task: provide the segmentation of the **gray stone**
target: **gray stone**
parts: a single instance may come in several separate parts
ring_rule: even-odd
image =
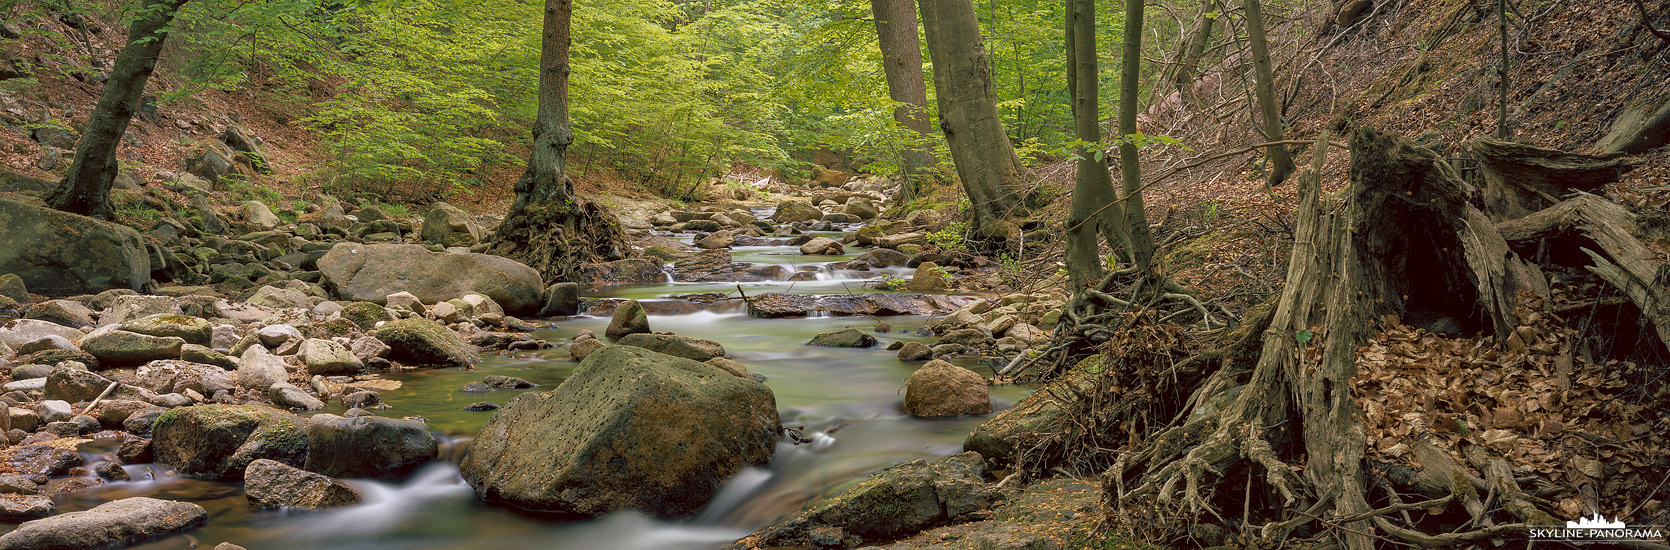
[[[26,522],[13,531],[0,537],[0,548],[11,549],[83,548],[88,549],[126,547],[154,538],[175,533],[201,525],[207,518],[206,509],[196,504],[155,499],[147,497],[131,497],[102,504],[89,510],[67,513]]]
[[[303,336],[299,329],[289,325],[279,324],[263,327],[256,332],[257,337],[262,345],[270,347],[276,347],[281,345],[294,339],[301,339]]]
[[[779,203],[771,219],[778,223],[787,223],[822,220],[824,213],[807,200],[787,200]]]
[[[933,352],[928,346],[919,342],[905,342],[898,352],[897,358],[902,361],[925,361],[933,358]]]
[[[60,335],[53,334],[45,336],[41,338],[24,344],[16,348],[15,353],[19,355],[26,355],[35,353],[40,351],[57,350],[74,350],[79,349],[76,345],[68,339]]]
[[[419,421],[370,416],[348,418],[327,414],[318,414],[309,419],[307,430],[310,449],[305,469],[334,477],[397,478],[436,458],[439,451],[438,443],[425,425]]]
[[[355,375],[364,366],[362,361],[345,347],[335,341],[316,339],[309,339],[302,342],[297,354],[298,358],[303,362],[310,374],[337,375]]]
[[[278,357],[273,355],[262,346],[250,346],[239,359],[239,365],[234,377],[236,386],[259,390],[265,390],[275,384],[286,381],[290,378],[284,361]]]
[[[747,538],[761,547],[809,547],[819,539],[841,541],[835,547],[844,547],[855,538],[861,543],[893,541],[945,523],[969,521],[1001,499],[1001,494],[981,477],[985,466],[977,453],[962,453],[931,461],[915,460],[889,468],[836,496],[815,502],[800,512]]]
[[[160,394],[179,393],[194,391],[201,395],[212,395],[220,391],[231,391],[235,389],[233,373],[214,365],[195,363],[184,360],[162,360],[149,363],[137,370],[130,383],[151,390]]]
[[[99,321],[99,325],[110,325],[119,324],[127,321],[152,315],[167,314],[177,315],[182,314],[182,310],[177,299],[165,296],[129,295],[114,296],[111,304],[101,316]]]
[[[214,327],[207,321],[197,317],[182,315],[158,314],[125,321],[118,326],[122,330],[157,337],[179,337],[189,344],[206,345],[211,342]]]
[[[820,333],[806,343],[808,345],[830,347],[861,347],[866,348],[875,346],[878,342],[874,337],[857,329],[850,329]]]
[[[371,335],[392,348],[390,359],[412,366],[427,365],[466,367],[472,364],[479,358],[476,352],[455,333],[444,326],[426,319],[412,318],[385,323]]]
[[[35,494],[26,494],[28,495],[11,496],[0,498],[0,521],[11,523],[18,523],[50,516],[55,510],[55,506],[50,496]]]
[[[538,316],[542,317],[559,316],[572,316],[578,313],[580,305],[580,292],[578,283],[572,282],[561,282],[550,285],[545,291],[545,303]]]
[[[344,483],[331,477],[311,472],[272,460],[262,459],[251,462],[244,474],[246,498],[252,506],[284,508],[319,509],[344,506],[359,503],[362,499],[358,492]]]
[[[71,300],[52,300],[33,305],[28,311],[26,318],[43,320],[74,328],[91,326],[95,324],[94,312],[83,303]]]
[[[420,236],[423,241],[447,247],[460,246],[470,246],[480,241],[481,231],[467,212],[443,202],[435,202],[425,214]]]
[[[771,459],[782,430],[773,393],[763,384],[735,376],[719,368],[630,346],[610,346],[589,355],[566,381],[553,392],[525,392],[495,414],[473,442],[460,468],[465,479],[485,498],[527,508],[595,516],[619,509],[634,509],[665,518],[694,513],[713,496],[723,482],[744,467],[765,465]],[[658,414],[644,415],[641,411],[654,409]]]
[[[831,239],[820,237],[814,237],[799,248],[801,254],[806,255],[839,255],[844,253],[844,249],[840,243]]]
[[[624,336],[618,340],[618,344],[638,347],[664,354],[703,362],[725,355],[725,350],[719,343],[709,340],[668,334],[636,333]]]
[[[82,216],[8,200],[0,199],[0,243],[0,272],[18,275],[32,292],[47,294],[93,293],[112,288],[138,289],[150,279],[151,267],[150,256],[139,233],[131,228]]]
[[[259,201],[251,200],[243,203],[242,208],[245,213],[245,220],[248,224],[265,229],[272,229],[277,227],[283,222],[275,215],[274,215],[267,205]]]
[[[74,414],[73,410],[69,402],[55,399],[45,399],[36,404],[35,411],[43,423],[51,423],[69,420]]]
[[[240,480],[248,465],[255,460],[266,458],[299,467],[305,462],[308,450],[303,421],[293,414],[269,407],[249,405],[199,405],[175,409],[159,416],[154,424],[153,445],[156,461],[172,466],[182,476],[215,480]]]
[[[280,382],[274,384],[267,389],[267,399],[277,406],[294,409],[313,410],[322,409],[325,405],[322,401],[303,390],[286,382]]]
[[[508,258],[474,253],[435,253],[419,245],[339,243],[317,262],[326,284],[339,299],[385,303],[389,295],[402,291],[409,292],[426,304],[443,301],[472,292],[484,294],[513,315],[536,313],[544,303],[544,286],[538,271]]]
[[[626,300],[617,306],[605,333],[609,338],[621,338],[630,334],[645,333],[651,332],[647,317],[647,313],[639,302],[635,300]]]
[[[32,319],[19,319],[13,321],[5,328],[0,330],[0,342],[15,350],[30,342],[52,335],[61,336],[72,342],[78,342],[87,335],[79,330],[48,321]]]
[[[134,365],[160,359],[176,359],[180,357],[181,350],[185,343],[183,339],[176,337],[156,337],[107,327],[94,332],[78,342],[81,349],[99,359],[102,366]]]

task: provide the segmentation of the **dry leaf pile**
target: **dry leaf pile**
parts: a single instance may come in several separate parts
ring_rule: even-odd
[[[1524,490],[1543,499],[1549,514],[1571,520],[1595,510],[1639,523],[1664,523],[1666,479],[1670,477],[1670,385],[1664,382],[1666,367],[1612,360],[1591,362],[1572,350],[1576,332],[1554,315],[1541,313],[1539,301],[1526,301],[1517,313],[1524,322],[1499,343],[1496,337],[1448,338],[1386,318],[1388,328],[1360,350],[1355,388],[1363,410],[1371,459],[1417,466],[1411,448],[1424,438],[1465,464],[1456,446],[1465,439],[1485,446],[1511,462]]]

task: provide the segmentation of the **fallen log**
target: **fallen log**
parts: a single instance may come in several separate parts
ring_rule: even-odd
[[[1576,191],[1587,192],[1616,181],[1635,166],[1621,155],[1585,155],[1482,137],[1469,141],[1467,151],[1479,162],[1485,183],[1484,198],[1485,210],[1498,219],[1515,219],[1550,206]]]

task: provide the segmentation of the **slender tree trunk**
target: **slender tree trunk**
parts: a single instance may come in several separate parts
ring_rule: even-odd
[[[934,83],[941,127],[951,152],[957,173],[971,202],[977,238],[988,241],[1007,240],[1016,229],[1004,220],[1019,203],[1012,187],[1019,177],[1020,165],[998,112],[990,67],[971,0],[922,0],[920,9],[933,66]]]
[[[141,10],[140,16],[130,27],[127,43],[118,55],[102,94],[80,138],[69,173],[46,198],[46,204],[51,208],[101,219],[111,219],[112,213],[109,196],[114,178],[118,172],[116,153],[121,138],[139,107],[147,80],[154,70],[166,37],[166,30],[178,10],[187,0],[149,0]]]
[[[1211,2],[1205,2],[1202,6],[1200,15],[1188,38],[1180,49],[1178,61],[1172,80],[1179,90],[1186,90],[1193,83],[1196,71],[1204,56],[1205,50],[1210,41],[1217,15],[1213,13]]]
[[[1496,138],[1500,140],[1508,140],[1511,134],[1507,121],[1508,81],[1508,63],[1507,34],[1505,10],[1506,0],[1498,0],[1497,4],[1498,26],[1500,41],[1499,86],[1498,125],[1497,124]]]
[[[1129,251],[1131,259],[1140,271],[1151,272],[1151,260],[1156,247],[1148,224],[1141,192],[1141,176],[1137,144],[1128,139],[1120,139],[1120,158],[1122,178],[1121,201],[1126,223],[1125,228],[1130,246]],[[1141,36],[1145,2],[1141,0],[1126,0],[1126,16],[1123,45],[1119,123],[1121,137],[1127,138],[1138,132],[1136,124],[1141,68]]]
[[[1104,273],[1099,236],[1104,238],[1116,249],[1128,246],[1123,229],[1123,207],[1113,203],[1113,185],[1106,163],[1099,157],[1105,148],[1101,143],[1099,104],[1099,75],[1095,34],[1095,0],[1067,0],[1065,29],[1068,85],[1074,116],[1076,138],[1094,145],[1077,147],[1078,161],[1067,235],[1067,251],[1068,273],[1075,290],[1100,279]]]
[[[1253,59],[1255,82],[1254,89],[1262,122],[1263,133],[1269,141],[1283,141],[1283,120],[1275,91],[1274,78],[1270,60],[1263,19],[1259,0],[1243,0],[1247,32]],[[1294,172],[1295,166],[1288,149],[1282,145],[1271,145],[1267,150],[1267,156],[1270,161],[1270,169],[1267,175],[1266,188],[1272,188],[1281,183]]]
[[[572,0],[546,0],[545,9],[536,123],[532,131],[533,144],[527,168],[515,185],[516,199],[512,211],[531,205],[545,205],[570,201],[573,196],[572,184],[565,172],[565,154],[574,137],[568,123],[568,77],[570,73],[569,54],[571,43]]]
[[[903,180],[899,195],[900,200],[908,200],[916,195],[921,185],[934,171],[936,162],[932,153],[929,134],[932,130],[927,114],[926,84],[924,79],[914,0],[871,0],[885,75],[888,85],[890,97],[896,104],[893,116],[899,125],[913,132],[913,144],[902,153]]]
[[[587,263],[624,259],[631,253],[618,220],[604,205],[575,196],[571,180],[565,174],[565,154],[574,137],[568,123],[568,80],[572,0],[545,0],[538,109],[528,167],[515,184],[516,200],[490,243],[488,252],[517,260],[538,270],[547,282],[578,281],[586,278],[582,266]]]

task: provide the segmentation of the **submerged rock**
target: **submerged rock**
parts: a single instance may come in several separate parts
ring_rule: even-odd
[[[131,497],[102,504],[89,510],[67,513],[24,523],[15,530],[0,537],[0,549],[98,549],[130,546],[146,540],[196,527],[206,521],[207,513],[203,507],[196,504],[143,497]]]
[[[595,516],[618,509],[632,509],[663,517],[693,514],[715,494],[721,484],[743,467],[762,465],[770,461],[782,429],[773,394],[766,386],[715,367],[630,346],[608,346],[588,356],[570,378],[552,392],[523,394],[495,413],[472,444],[461,465],[462,474],[483,498],[530,509]]]

